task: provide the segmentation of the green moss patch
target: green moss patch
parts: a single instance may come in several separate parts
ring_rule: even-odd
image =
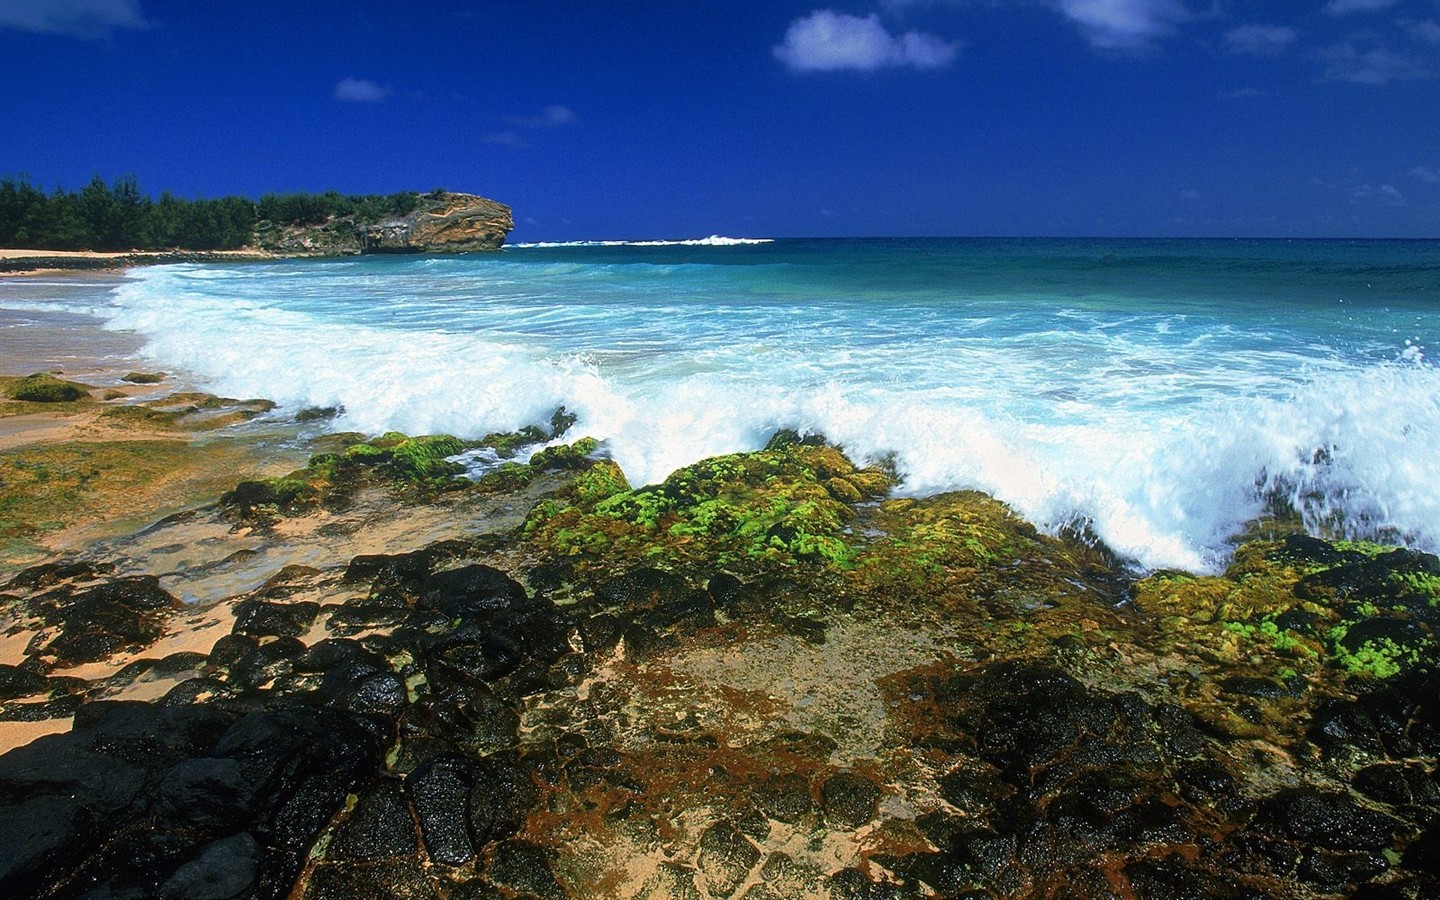
[[[191,490],[202,492],[218,472],[233,471],[237,463],[233,449],[222,447],[198,448],[184,441],[144,440],[139,441],[79,442],[34,445],[0,452],[0,547],[7,562],[33,557],[50,533],[87,522],[111,520],[119,526],[142,517],[181,505]]]
[[[1433,663],[1440,617],[1436,604],[1440,589],[1440,560],[1429,554],[1366,542],[1331,542],[1303,535],[1291,535],[1283,541],[1255,541],[1240,547],[1223,577],[1189,578],[1160,572],[1135,584],[1134,594],[1138,608],[1163,615],[1166,628],[1174,638],[1210,647],[1224,659],[1246,659],[1264,671],[1316,672],[1320,667],[1339,674],[1383,679]]]
[[[548,552],[590,565],[616,565],[624,561],[684,565],[702,564],[750,571],[808,564],[847,569],[855,567],[858,540],[846,527],[854,518],[853,499],[888,489],[889,480],[869,470],[859,471],[837,448],[789,443],[776,448],[711,458],[678,470],[661,483],[631,490],[613,463],[602,462],[588,468],[561,497],[541,502],[532,510],[524,529],[530,540]]]
[[[322,505],[344,505],[356,489],[367,483],[387,483],[424,494],[435,494],[456,483],[454,478],[464,471],[463,466],[445,459],[465,451],[473,445],[449,435],[411,437],[394,431],[369,441],[358,442],[313,456],[305,467],[282,477],[242,482],[221,498],[221,504],[233,517],[252,522],[266,522],[282,516],[301,514]]]
[[[63,380],[47,373],[37,373],[20,378],[7,379],[8,383],[4,385],[5,396],[12,400],[30,403],[50,404],[55,403],[66,403],[89,399],[89,386],[76,382]]]

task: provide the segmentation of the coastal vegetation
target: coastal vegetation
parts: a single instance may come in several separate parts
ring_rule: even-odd
[[[344,195],[337,192],[265,194],[258,201],[244,196],[186,199],[165,191],[154,199],[142,191],[133,175],[122,175],[109,184],[98,174],[78,192],[58,187],[47,193],[23,175],[0,178],[0,247],[22,249],[111,251],[176,249],[202,251],[231,250],[254,246],[256,231],[263,223],[275,228],[321,224],[331,219],[350,217],[357,221],[372,222],[413,213],[425,195],[413,191],[382,195]]]

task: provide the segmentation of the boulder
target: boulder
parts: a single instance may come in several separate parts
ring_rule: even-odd
[[[12,383],[6,391],[7,396],[13,400],[44,403],[69,402],[89,398],[89,387],[79,383],[62,380],[46,373],[37,373],[19,379]]]

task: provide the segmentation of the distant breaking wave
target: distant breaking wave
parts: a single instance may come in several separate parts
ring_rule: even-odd
[[[713,235],[709,237],[696,239],[632,241],[618,240],[586,240],[555,242],[530,242],[506,244],[505,248],[526,249],[573,247],[647,247],[672,246],[734,246],[772,243],[774,239],[764,238],[737,238]]]

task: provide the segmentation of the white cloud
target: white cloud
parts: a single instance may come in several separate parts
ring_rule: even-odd
[[[1342,16],[1356,13],[1375,12],[1386,9],[1395,4],[1398,0],[1331,0],[1324,6],[1324,12],[1333,16]]]
[[[483,138],[483,142],[513,149],[528,149],[530,145],[517,133],[513,131],[505,131],[488,134]]]
[[[1180,0],[1058,0],[1057,5],[1060,12],[1078,26],[1091,45],[1097,49],[1135,52],[1152,50],[1156,41],[1174,35],[1177,26],[1196,18]]]
[[[527,117],[512,117],[508,120],[518,126],[529,128],[553,128],[569,124],[579,123],[579,117],[565,105],[546,105],[539,115]]]
[[[38,33],[50,33],[83,38],[96,38],[105,36],[115,30],[147,28],[150,24],[143,15],[137,0],[3,0],[0,4],[0,28],[9,28]]]
[[[1397,22],[1406,32],[1412,40],[1422,43],[1440,46],[1440,24],[1433,20],[1419,20],[1401,19]]]
[[[391,89],[382,86],[371,80],[351,77],[347,77],[336,84],[333,92],[335,99],[347,102],[372,103],[382,101],[392,94]]]
[[[1394,207],[1405,205],[1406,201],[1400,191],[1390,184],[1372,185],[1367,183],[1351,188],[1350,194],[1353,199],[1360,202]]]
[[[1421,166],[1417,166],[1411,170],[1410,174],[1414,177],[1424,182],[1432,184],[1440,184],[1440,167],[1432,168]]]
[[[1297,31],[1288,27],[1258,24],[1242,25],[1229,31],[1224,36],[1225,46],[1231,53],[1261,57],[1278,55],[1294,44],[1297,38]]]
[[[774,56],[794,71],[873,71],[885,68],[939,69],[949,65],[958,54],[959,46],[934,35],[913,31],[897,35],[889,33],[876,14],[862,18],[828,10],[818,10],[791,23],[782,44],[773,47]]]
[[[1377,86],[1382,86],[1395,81],[1429,78],[1435,73],[1428,61],[1410,52],[1394,50],[1384,43],[1365,38],[1363,43],[1357,39],[1346,43],[1323,48],[1315,52],[1315,57],[1326,65],[1321,81],[1342,81]]]

